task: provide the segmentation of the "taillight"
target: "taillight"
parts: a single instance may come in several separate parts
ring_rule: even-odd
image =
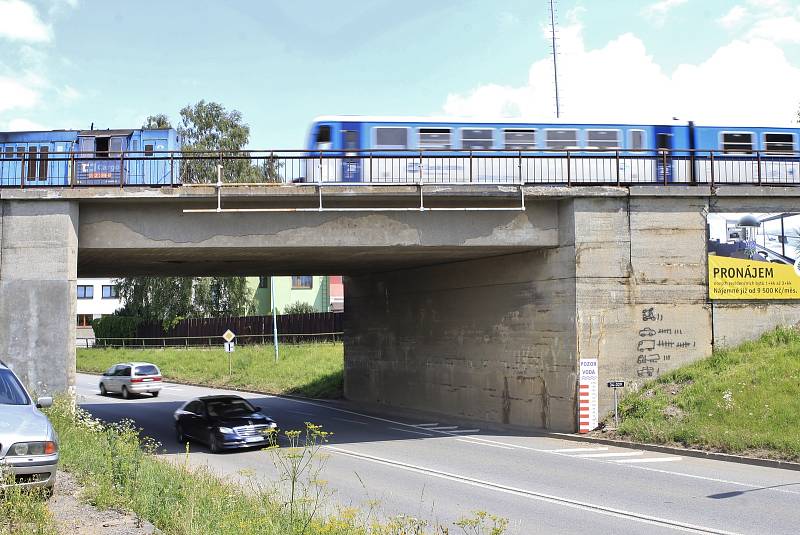
[[[140,383],[144,380],[141,378],[132,378],[130,382],[133,383]]]
[[[162,377],[154,377],[153,380],[156,381],[162,381]]]

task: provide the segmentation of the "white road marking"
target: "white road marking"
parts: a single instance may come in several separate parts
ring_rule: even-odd
[[[647,463],[666,462],[679,461],[683,458],[674,456],[672,457],[643,458],[641,459],[623,459],[615,461],[617,463]]]
[[[425,429],[427,429],[437,431],[451,431],[459,428],[457,427],[459,426],[442,426],[440,427],[430,427]]]
[[[301,411],[293,410],[289,410],[289,412],[305,415],[311,416],[315,416],[315,414],[313,413]]]
[[[452,431],[452,433],[457,434],[473,433],[477,433],[480,432],[480,429],[457,429]]]
[[[333,417],[332,418],[332,419],[342,421],[348,422],[360,425],[369,425],[367,422],[359,421],[345,418]]]
[[[610,448],[606,447],[598,447],[590,448],[583,447],[585,448],[568,448],[562,449],[546,450],[552,453],[578,453],[583,452],[602,451],[606,451]]]
[[[544,502],[555,504],[608,516],[625,519],[647,524],[670,528],[680,531],[693,533],[727,535],[734,535],[732,532],[701,526],[600,505],[542,493],[525,489],[517,488],[453,473],[445,472],[374,456],[354,452],[333,446],[324,446],[325,449],[370,462],[391,466],[408,471],[457,482],[473,486]]]
[[[439,425],[439,423],[425,423],[423,424],[401,424],[404,425],[411,425],[414,427],[424,427],[422,428],[430,427],[434,427]]]
[[[461,438],[457,438],[456,441],[461,442],[478,445],[480,445],[498,448],[510,450],[515,449],[510,447],[496,444],[490,444],[488,443]]]
[[[429,433],[425,433],[423,432],[400,428],[391,427],[388,429],[390,429],[403,432],[415,434],[427,436],[434,436],[433,434]]]
[[[597,453],[583,454],[573,455],[573,457],[584,458],[600,458],[623,457],[643,455],[644,451],[629,451],[627,452],[619,452],[601,453]]]

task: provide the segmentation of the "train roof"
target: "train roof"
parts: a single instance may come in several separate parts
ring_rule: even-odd
[[[492,119],[484,117],[424,116],[338,115],[325,115],[316,117],[313,122],[356,122],[379,123],[426,123],[475,124],[541,124],[591,126],[628,126],[632,127],[645,126],[664,126],[668,127],[687,126],[688,121],[666,121],[662,119],[653,121],[631,122],[622,122],[618,120],[585,122],[569,119],[541,118],[500,118]],[[700,127],[725,128],[757,128],[800,129],[800,124],[769,124],[755,125],[751,124],[739,125],[702,124],[695,121],[695,126]]]

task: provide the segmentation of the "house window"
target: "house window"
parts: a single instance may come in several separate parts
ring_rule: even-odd
[[[90,327],[93,318],[93,314],[77,314],[77,327]]]
[[[77,285],[77,299],[93,299],[93,285]]]
[[[375,137],[375,142],[374,147],[377,149],[406,149],[408,146],[408,128],[402,127],[375,127],[373,129]]]
[[[643,150],[645,147],[645,131],[641,130],[630,130],[630,150]]]
[[[119,299],[118,289],[116,285],[102,285],[102,299]]]
[[[795,151],[794,140],[794,135],[789,133],[768,133],[764,135],[764,147],[767,152],[778,153],[791,153]]]
[[[739,153],[748,154],[752,153],[753,147],[753,137],[752,133],[734,132],[722,134],[722,150],[727,153]]]
[[[489,149],[493,148],[494,131],[491,129],[476,129],[466,128],[461,130],[462,140],[462,148],[467,150],[478,149]]]
[[[419,148],[424,149],[444,149],[449,150],[451,147],[451,130],[448,128],[419,128]]]
[[[313,286],[313,276],[292,276],[292,289],[311,289]]]
[[[619,130],[591,130],[587,130],[587,148],[606,149],[619,149],[620,147]]]
[[[546,149],[562,150],[571,149],[578,147],[578,131],[573,129],[567,129],[563,130],[559,129],[551,129],[546,131]]]
[[[259,283],[258,288],[269,288],[269,277],[267,276],[260,276],[259,279]]]
[[[531,129],[506,129],[504,132],[504,148],[508,150],[533,150],[536,146],[536,131]]]

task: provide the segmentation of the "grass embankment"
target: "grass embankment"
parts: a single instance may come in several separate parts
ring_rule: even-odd
[[[47,506],[46,493],[43,489],[23,489],[11,486],[0,490],[0,535],[56,535],[57,531],[55,522]],[[14,478],[8,476],[0,477],[0,483],[10,484]]]
[[[696,448],[796,461],[800,461],[800,340],[800,330],[780,327],[762,336],[759,340],[745,343],[737,347],[717,351],[709,358],[678,369],[644,385],[642,389],[624,397],[620,404],[622,421],[616,433],[636,441],[655,443],[673,443]]]
[[[246,493],[241,487],[222,481],[207,469],[190,468],[187,463],[161,460],[151,453],[156,446],[140,439],[136,430],[128,425],[104,425],[79,409],[75,412],[67,399],[59,399],[47,412],[60,437],[61,466],[76,476],[85,487],[84,496],[93,506],[131,511],[150,522],[166,534],[185,535],[221,533],[300,535],[305,534],[352,535],[395,535],[431,532],[444,535],[451,533],[500,535],[505,529],[507,521],[482,513],[455,523],[452,531],[443,526],[429,526],[417,519],[404,516],[378,523],[371,511],[364,512],[351,508],[342,509],[334,516],[322,517],[320,510],[332,510],[326,503],[330,496],[324,489],[320,471],[313,468],[319,460],[319,447],[324,441],[324,433],[310,425],[310,433],[286,433],[293,448],[279,448],[264,452],[266,462],[279,455],[282,462],[277,462],[281,481],[295,489],[289,496],[279,493],[275,482],[261,482]]]
[[[221,348],[149,348],[145,349],[93,348],[77,350],[77,367],[78,371],[102,372],[118,362],[145,361],[158,365],[165,379],[202,384],[217,387],[229,387],[281,394],[292,394],[320,398],[341,398],[343,385],[343,345],[339,343],[308,343],[280,346],[280,360],[275,364],[273,347],[265,345],[239,346],[232,354],[232,375],[229,371],[228,354]]]

